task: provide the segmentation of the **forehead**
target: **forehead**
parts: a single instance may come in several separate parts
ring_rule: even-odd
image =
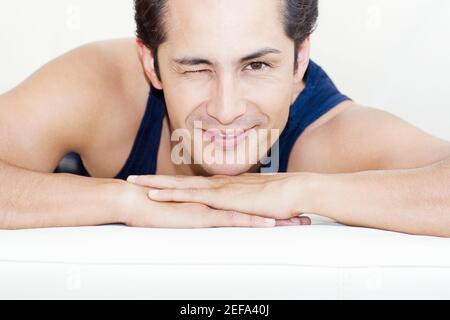
[[[289,40],[284,32],[282,13],[282,5],[284,0],[168,0],[168,7],[166,24],[167,38],[167,43],[172,49],[187,50],[200,50],[204,53],[213,49],[217,52],[219,50],[232,51],[239,48],[245,51],[257,46],[266,46],[277,42]]]

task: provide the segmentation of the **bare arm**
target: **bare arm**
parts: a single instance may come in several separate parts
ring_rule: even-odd
[[[354,106],[302,137],[291,165],[293,171],[315,172],[304,174],[312,189],[308,198],[302,197],[305,204],[310,203],[305,209],[327,216],[346,224],[384,229],[416,234],[450,236],[450,142],[434,137],[389,113],[372,108]]]
[[[14,229],[67,226],[83,226],[116,223],[122,222],[119,215],[118,206],[122,187],[119,181],[79,177],[73,175],[41,173],[15,167],[0,161],[0,212],[0,229]]]
[[[300,148],[304,150],[292,165],[302,171],[324,173],[312,175],[310,180],[313,190],[310,194],[313,204],[310,210],[327,216],[346,224],[369,227],[409,233],[442,236],[450,236],[450,142],[435,137],[387,112],[371,108],[357,106],[353,109],[343,112],[329,122],[304,136]],[[313,147],[314,139],[323,149]]]
[[[120,180],[89,178],[66,174],[41,173],[15,167],[0,161],[0,225],[0,229],[21,229],[59,227],[93,226],[106,224],[119,223],[135,227],[172,228],[244,227],[275,227],[275,220],[233,211],[213,209],[201,204],[162,204],[150,201],[147,196],[150,188],[133,185]],[[277,221],[281,225],[298,225],[302,221]]]
[[[0,96],[0,228],[23,228],[92,225],[119,222],[117,215],[117,194],[113,197],[113,191],[119,191],[120,182],[106,179],[92,179],[52,173],[62,157],[69,151],[82,152],[93,133],[92,129],[96,118],[95,107],[99,104],[100,93],[111,88],[101,87],[102,66],[98,62],[98,56],[92,44],[70,52],[54,60],[36,72],[14,89]]]
[[[305,199],[304,205],[309,202],[312,206],[305,208],[312,212],[322,214],[345,224],[416,234],[450,237],[450,157],[436,165],[413,169],[380,170],[343,174],[313,174],[307,178],[311,186],[309,190],[310,199],[315,199],[311,202]]]

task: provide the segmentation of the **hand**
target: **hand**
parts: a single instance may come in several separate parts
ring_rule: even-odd
[[[262,217],[246,214],[231,210],[223,210],[211,208],[203,204],[197,203],[192,203],[158,202],[150,200],[147,195],[152,189],[131,184],[125,183],[120,202],[120,211],[122,212],[120,222],[133,227],[175,228],[197,228],[220,227],[273,227],[276,225],[285,225],[290,226],[302,224],[298,219],[277,222],[273,219],[267,219]]]
[[[310,218],[298,216],[302,214],[301,209],[297,207],[303,194],[299,184],[299,173],[294,174],[246,174],[239,176],[189,177],[185,176],[131,176],[127,181],[152,188],[148,195],[151,200],[161,202],[197,203],[220,210],[228,210],[280,220],[280,224],[284,221],[294,218],[299,219],[300,224],[310,224]]]

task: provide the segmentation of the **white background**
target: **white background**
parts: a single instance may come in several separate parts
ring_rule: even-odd
[[[437,136],[450,140],[450,105],[447,75],[450,71],[450,0],[320,0],[321,14],[318,28],[313,37],[313,57],[331,76],[340,89],[359,103],[387,110],[407,120],[417,126]],[[32,72],[52,58],[83,43],[110,38],[134,36],[133,0],[112,1],[108,0],[31,0],[13,1],[1,0],[0,5],[0,93],[12,88]]]

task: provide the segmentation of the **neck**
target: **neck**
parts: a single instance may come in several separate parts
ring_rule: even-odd
[[[294,87],[292,100],[292,104],[296,101],[300,94],[302,93],[306,86],[306,83],[304,79],[297,84]]]

